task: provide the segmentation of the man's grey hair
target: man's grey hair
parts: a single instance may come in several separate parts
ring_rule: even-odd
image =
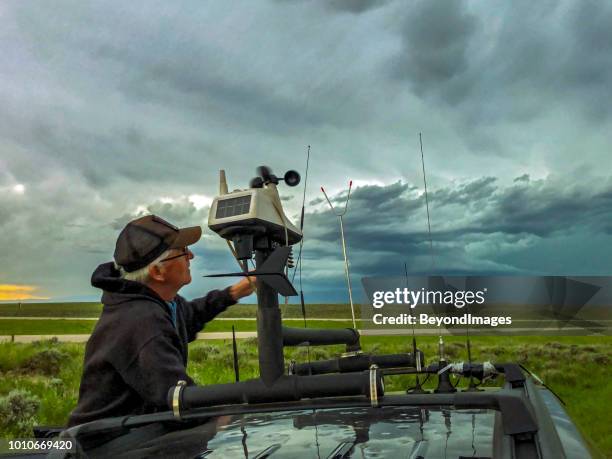
[[[119,270],[121,278],[127,280],[133,281],[145,284],[149,281],[149,268],[160,263],[161,261],[169,256],[172,250],[173,249],[169,249],[165,251],[158,257],[146,266],[135,271],[131,272],[127,272],[120,266],[115,262],[115,268]]]

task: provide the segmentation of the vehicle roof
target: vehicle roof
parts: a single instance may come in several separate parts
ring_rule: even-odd
[[[287,457],[292,459],[318,457],[350,457],[350,451],[357,457],[437,457],[457,458],[462,457],[492,457],[495,410],[458,410],[441,407],[418,408],[407,406],[386,406],[378,408],[366,407],[332,408],[284,411],[269,413],[248,413],[215,417],[199,425],[159,435],[154,426],[143,427],[146,436],[154,437],[130,449],[130,455],[152,457],[197,457],[216,458],[239,457]],[[101,457],[106,451],[100,450]]]
[[[578,432],[567,427],[571,421],[557,399],[547,388],[538,386],[514,364],[503,364],[505,382],[503,387],[450,393],[387,393],[379,399],[371,399],[361,396],[313,398],[290,401],[193,407],[181,413],[167,412],[100,420],[74,427],[64,432],[65,438],[74,438],[90,457],[120,457],[125,451],[128,457],[269,457],[349,457],[352,453],[369,457],[424,457],[439,458],[484,457],[524,458],[591,457]]]

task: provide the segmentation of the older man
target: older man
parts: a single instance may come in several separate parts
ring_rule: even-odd
[[[180,229],[155,215],[149,215],[130,222],[121,232],[116,243],[114,261],[100,265],[92,275],[92,285],[103,290],[103,311],[87,344],[78,403],[68,422],[71,426],[107,417],[131,414],[143,414],[167,409],[166,398],[169,388],[181,380],[195,384],[186,373],[188,345],[207,322],[243,297],[253,293],[252,283],[245,279],[223,290],[213,290],[204,297],[188,301],[177,294],[181,287],[191,282],[190,261],[195,256],[189,247],[201,238],[200,226]]]

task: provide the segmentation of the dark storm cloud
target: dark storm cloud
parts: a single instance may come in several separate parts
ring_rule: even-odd
[[[462,184],[455,188],[445,188],[439,189],[431,193],[431,201],[443,205],[457,204],[468,205],[476,203],[481,200],[489,197],[495,192],[497,188],[494,184],[497,179],[494,177],[484,177]]]
[[[442,87],[449,84],[467,70],[469,62],[468,47],[477,26],[477,20],[472,14],[468,13],[461,2],[452,2],[448,3],[438,2],[422,1],[415,4],[409,10],[402,28],[402,51],[394,63],[395,77],[409,79],[414,86],[416,94],[426,93],[432,90],[438,91]]]
[[[480,233],[525,234],[543,237],[556,233],[570,232],[579,227],[585,227],[594,233],[601,232],[612,220],[612,187],[611,183],[592,184],[588,186],[569,185],[557,178],[550,178],[532,181],[524,175],[514,180],[511,186],[504,187],[494,185],[496,179],[491,177],[482,178],[463,185],[459,185],[456,190],[445,188],[432,193],[431,206],[444,206],[461,203],[466,211],[474,212],[468,224],[462,228],[455,228],[455,232]]]
[[[382,7],[391,2],[388,0],[318,0],[318,5],[325,7],[330,10],[338,12],[344,12],[358,15],[373,9],[377,9]],[[306,3],[308,0],[274,0],[280,4],[287,4]]]
[[[330,8],[334,10],[356,14],[360,14],[370,10],[380,8],[389,3],[389,0],[348,0],[350,1],[342,0],[329,0],[324,3]]]
[[[574,46],[571,50],[571,55],[569,61],[580,58],[586,65],[580,67],[576,67],[574,72],[566,74],[565,81],[589,85],[600,85],[609,80],[612,66],[612,59],[609,46],[612,41],[612,5],[606,2],[584,1],[576,4],[572,7],[575,13],[569,24],[575,37]],[[586,56],[582,51],[589,49],[590,53]],[[580,56],[575,55],[580,52]]]
[[[208,112],[215,112],[215,116],[256,129],[262,129],[277,133],[325,124],[324,111],[308,105],[305,101],[297,100],[275,93],[272,89],[258,84],[245,78],[234,82],[229,82],[222,78],[216,79],[208,74],[204,57],[201,65],[191,66],[191,71],[185,71],[179,56],[173,56],[170,62],[163,63],[163,69],[156,65],[146,68],[131,82],[122,88],[125,94],[131,98],[143,102],[154,102],[190,110],[204,123],[208,117]],[[190,62],[192,56],[185,56]]]
[[[612,220],[612,185],[607,183],[607,188],[599,189],[592,189],[574,186],[564,187],[562,183],[548,183],[544,180],[532,182],[520,182],[492,196],[492,207],[490,212],[480,220],[481,224],[491,230],[506,233],[526,233],[544,237],[556,232],[566,232],[577,226],[589,227],[594,234],[608,228]]]
[[[316,198],[308,202],[309,206],[315,206],[326,201],[325,200],[324,198]]]
[[[392,208],[399,204],[405,199],[404,194],[417,189],[415,186],[399,181],[388,186],[372,185],[366,185],[354,188],[351,194],[350,201],[351,211],[359,213],[366,211],[374,205],[381,210]],[[348,192],[345,191],[330,197],[330,200],[339,211],[343,210],[346,202]],[[310,203],[313,205],[318,202],[323,202],[324,200],[319,201],[315,199]]]
[[[312,39],[313,28],[307,23],[286,24],[282,7],[272,8],[268,4],[255,8],[244,3],[248,14],[242,15],[236,29],[221,27],[221,22],[239,20],[234,9],[211,5],[211,9],[194,8],[192,14],[184,15],[186,9],[168,4],[159,5],[159,14],[152,17],[137,6],[108,7],[95,3],[92,8],[66,7],[62,15],[25,5],[11,10],[17,27],[8,46],[25,48],[23,59],[43,72],[24,70],[30,79],[23,85],[44,88],[43,96],[28,103],[27,91],[6,91],[16,95],[13,108],[4,104],[6,122],[0,128],[1,138],[23,146],[30,156],[40,156],[82,176],[95,188],[103,188],[121,177],[136,182],[163,180],[197,181],[208,161],[230,156],[234,158],[259,148],[269,156],[287,151],[287,144],[270,147],[270,143],[291,133],[303,137],[305,129],[354,126],[370,116],[350,79],[336,76],[337,56],[326,52],[334,42],[336,32],[322,34],[323,43]],[[261,34],[260,19],[266,21],[281,18],[278,29],[269,35]],[[10,166],[21,178],[31,173],[15,155]],[[16,73],[14,81],[23,81],[23,75]],[[4,102],[2,88],[0,84],[0,102]],[[313,62],[322,67],[314,72]],[[95,16],[95,27],[89,26]],[[318,16],[316,8],[310,15]]]
[[[525,269],[525,263],[519,262],[516,267],[500,263],[498,250],[501,246],[510,251],[521,250],[531,245],[536,249],[542,238],[572,238],[585,234],[606,236],[612,224],[612,182],[598,184],[591,187],[567,187],[562,181],[551,178],[533,181],[522,175],[519,180],[508,186],[496,185],[495,177],[485,177],[465,183],[433,190],[430,197],[430,208],[432,212],[432,235],[436,264],[447,273],[464,274],[469,272],[508,273]],[[426,224],[423,195],[401,194],[401,191],[412,188],[403,182],[384,186],[357,187],[354,194],[359,198],[350,203],[349,211],[345,217],[345,233],[355,275],[369,275],[398,272],[400,260],[407,259],[411,272],[425,272],[431,268],[431,252]],[[338,259],[340,234],[336,223],[330,213],[319,211],[306,214],[306,234],[310,241],[308,254],[315,259]],[[545,271],[551,267],[547,261],[530,260],[530,271]],[[484,247],[476,256],[465,249],[471,245]]]
[[[37,157],[46,163],[57,165],[81,176],[94,188],[98,189],[107,187],[113,182],[123,179],[136,183],[151,182],[160,183],[160,178],[163,182],[196,183],[202,179],[203,173],[210,170],[206,156],[194,153],[206,152],[208,156],[216,154],[218,149],[207,143],[193,138],[191,134],[175,136],[170,133],[147,130],[132,126],[119,126],[102,129],[72,120],[67,123],[51,117],[44,120],[33,120],[17,129],[0,129],[4,138],[9,139],[19,145],[27,145],[30,158],[28,162],[17,156],[9,157],[8,161],[12,169],[23,179],[30,178],[35,181],[41,171],[32,169],[31,164],[39,161]]]
[[[116,230],[121,230],[126,224],[132,220],[142,216],[152,214],[157,215],[178,226],[192,226],[201,222],[208,216],[208,208],[204,208],[198,209],[188,198],[184,197],[183,198],[169,202],[158,200],[146,206],[146,208],[136,212],[125,214],[117,218],[111,223],[111,227]]]
[[[572,18],[570,29],[575,35],[576,39],[570,49],[570,55],[566,61],[562,73],[564,86],[569,89],[576,88],[582,93],[588,103],[588,111],[592,120],[596,121],[604,117],[611,117],[612,107],[609,102],[612,98],[612,55],[609,50],[612,42],[612,5],[608,2],[585,1],[574,5],[577,14]]]
[[[393,77],[409,80],[417,96],[443,102],[455,108],[460,107],[463,123],[472,127],[478,124],[490,125],[503,121],[524,121],[536,118],[562,104],[573,108],[578,107],[595,122],[610,117],[612,105],[606,102],[612,98],[612,54],[608,51],[612,39],[612,5],[606,2],[537,2],[518,1],[505,5],[482,5],[478,8],[459,2],[420,2],[408,11],[401,28],[402,49],[392,62]],[[469,133],[473,142],[498,146],[485,133]]]
[[[267,56],[264,64],[258,59],[257,46],[252,44],[253,53],[243,53],[237,57],[211,42],[220,39],[197,27],[196,22],[204,16],[200,11],[192,19],[182,18],[189,26],[182,25],[181,32],[166,36],[161,46],[153,47],[148,34],[118,36],[113,44],[98,43],[94,41],[86,51],[96,66],[117,68],[120,78],[116,83],[118,89],[131,101],[143,104],[156,104],[181,111],[189,111],[190,122],[209,123],[213,117],[223,124],[241,125],[245,128],[262,130],[279,135],[298,130],[327,125],[330,116],[334,117],[334,124],[341,126],[353,126],[368,116],[361,110],[348,110],[340,116],[336,116],[338,105],[353,104],[354,91],[340,81],[328,87],[314,84],[306,75],[312,71],[310,57],[320,45],[310,39],[311,30],[305,25],[296,25],[296,33],[289,33],[282,39],[287,41],[285,48]],[[328,65],[327,56],[318,53],[319,57],[314,64],[322,67]],[[297,55],[290,50],[313,46],[313,51]],[[174,19],[172,14],[168,14],[165,26],[172,25]],[[295,68],[287,67],[287,59],[294,59]],[[237,36],[228,34],[227,39],[230,43],[237,40]],[[107,23],[100,27],[113,27]],[[298,72],[301,66],[305,72]]]
[[[351,200],[358,206],[366,205],[374,201],[385,207],[388,206],[393,206],[402,196],[407,191],[411,191],[416,189],[416,187],[398,181],[385,187],[377,185],[368,185],[356,188],[352,193]]]
[[[397,182],[387,186],[369,185],[355,188],[351,195],[350,202],[348,206],[345,221],[349,222],[359,232],[363,227],[369,231],[377,231],[376,226],[384,227],[392,224],[407,212],[420,206],[418,198],[413,198],[404,194],[408,191],[413,191],[414,187],[408,183]],[[336,231],[328,223],[335,220],[334,214],[328,208],[311,214],[305,220],[311,223],[318,238],[329,241],[336,237]],[[343,212],[346,201],[347,192],[343,192],[329,197],[334,205],[336,214]],[[372,217],[385,215],[389,212],[389,219],[382,221]],[[315,202],[322,202],[319,200],[313,200],[311,206]]]
[[[110,252],[106,249],[98,249],[87,247],[78,247],[80,248],[85,252],[90,254],[99,255],[108,255],[108,252]]]
[[[556,94],[564,93],[579,104],[582,109],[594,119],[610,115],[610,104],[604,102],[606,93],[609,99],[612,95],[610,84],[612,80],[612,58],[609,52],[609,44],[612,40],[612,7],[609,3],[587,1],[567,3],[546,2],[535,4],[524,3],[505,18],[497,40],[484,62],[491,71],[481,73],[480,82],[493,90],[495,83],[500,93],[504,89],[517,93],[522,88],[528,91],[533,98],[530,104],[524,99],[511,104],[518,116],[534,115],[547,107],[540,104],[547,100],[552,104],[556,103]],[[519,15],[523,20],[517,21]]]
[[[426,222],[418,227],[414,224],[415,219],[426,218],[424,193],[415,191],[419,188],[407,183],[397,182],[386,186],[370,185],[356,188],[352,195],[345,220],[359,246],[380,249],[386,248],[386,251],[398,253],[409,251],[413,253],[423,253],[429,250]],[[496,177],[484,177],[472,181],[434,190],[428,196],[433,215],[438,221],[444,218],[454,218],[464,212],[475,208],[486,209],[490,206],[489,201],[499,189],[494,185]],[[338,230],[328,224],[333,218],[332,212],[320,211],[308,215],[307,221],[311,221],[316,237],[321,240],[330,241],[337,239]],[[475,217],[461,227],[448,229],[434,228],[438,240],[453,241],[461,232],[488,232]],[[346,192],[330,197],[341,211],[346,200]]]
[[[577,0],[492,2],[311,1],[163,2],[84,2],[64,0],[52,4],[7,0],[1,4],[3,56],[0,66],[0,227],[12,240],[1,255],[2,279],[39,285],[51,296],[85,292],[92,267],[110,258],[118,230],[137,214],[156,212],[181,226],[205,224],[208,200],[217,193],[218,169],[227,168],[230,189],[247,185],[256,165],[269,164],[277,173],[302,164],[305,145],[312,144],[305,260],[313,266],[306,282],[326,292],[343,288],[343,264],[337,221],[315,184],[325,184],[338,211],[345,205],[347,177],[358,183],[389,183],[354,188],[345,222],[354,276],[401,272],[405,259],[413,273],[432,268],[420,166],[411,164],[406,151],[416,149],[416,132],[424,132],[433,238],[435,266],[448,272],[569,272],[577,265],[607,275],[612,244],[610,164],[612,77],[612,3]],[[194,267],[213,270],[228,254],[221,239],[208,233]],[[302,191],[278,188],[287,214],[298,222]]]
[[[520,176],[515,178],[514,180],[515,184],[517,182],[525,181],[529,181],[530,177],[529,174],[524,174]]]

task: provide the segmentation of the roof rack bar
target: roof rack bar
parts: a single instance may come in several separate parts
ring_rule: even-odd
[[[387,368],[408,367],[412,368],[416,367],[416,361],[414,357],[411,353],[399,354],[377,355],[363,354],[355,355],[333,359],[292,365],[290,369],[293,374],[301,375],[339,373],[356,372],[366,370],[374,364],[381,368]],[[424,354],[419,353],[421,360]]]
[[[372,392],[370,370],[359,373],[303,376],[287,375],[280,376],[270,387],[261,379],[254,379],[236,383],[211,385],[203,387],[199,386],[192,386],[184,387],[180,394],[178,401],[178,408],[183,415],[184,411],[192,408],[237,403],[255,403],[295,401],[306,398],[363,395],[369,397]],[[384,393],[381,373],[377,372],[375,381],[376,387],[375,393],[381,397]],[[171,387],[168,393],[168,401],[170,408],[177,405],[174,399],[175,387]]]
[[[358,331],[352,328],[334,329],[326,329],[298,328],[286,327],[282,326],[283,346],[297,346],[306,343],[310,345],[327,345],[344,344],[348,346],[358,346],[360,341],[360,335]]]

